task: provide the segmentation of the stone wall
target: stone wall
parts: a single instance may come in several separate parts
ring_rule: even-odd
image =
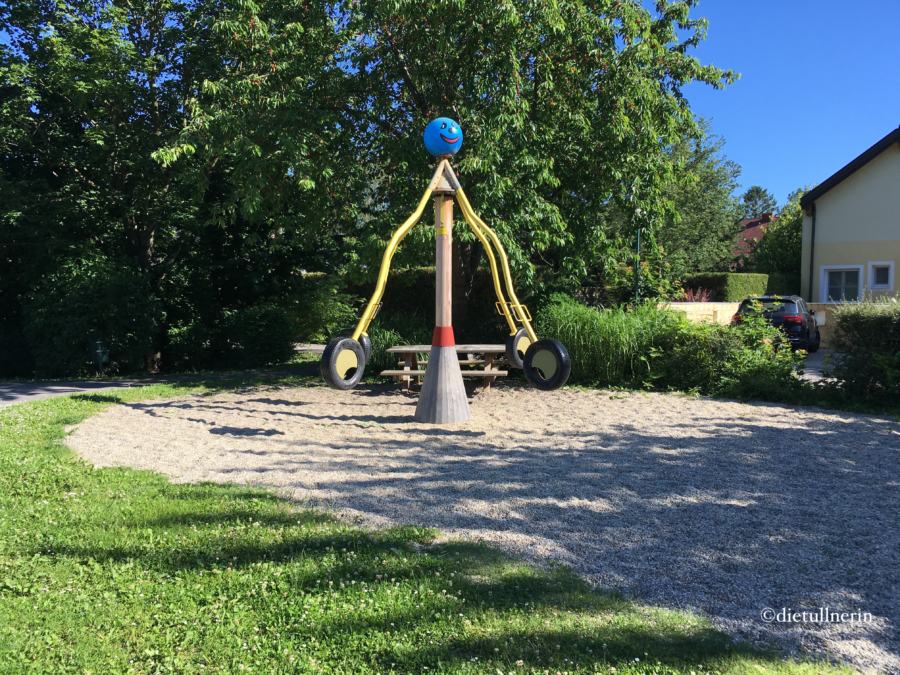
[[[693,322],[711,322],[723,324],[729,324],[733,316],[737,311],[740,303],[736,302],[673,302],[662,305],[676,312],[683,313],[687,319]]]

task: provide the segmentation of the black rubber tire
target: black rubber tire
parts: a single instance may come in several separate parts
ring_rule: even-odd
[[[817,328],[815,335],[815,341],[808,344],[807,349],[807,353],[814,353],[818,351],[820,347],[821,341],[821,336],[819,331]]]
[[[526,353],[523,368],[526,379],[533,385],[539,389],[547,391],[557,389],[565,385],[569,378],[572,366],[570,354],[561,342],[551,339],[542,339],[532,344]]]
[[[506,340],[506,356],[508,364],[512,367],[519,369],[523,369],[524,357],[526,352],[531,343],[525,327],[519,329],[513,334],[508,336]],[[521,344],[523,337],[525,341],[523,346]],[[524,349],[520,348],[524,346]]]
[[[328,343],[323,353],[320,363],[320,373],[328,385],[340,390],[349,390],[358,385],[364,374],[366,363],[366,356],[361,343],[349,337],[336,336]]]
[[[371,359],[372,347],[372,343],[370,337],[366,334],[362,334],[360,337],[359,342],[363,348],[367,363]],[[351,337],[355,329],[352,328],[341,331],[337,336],[344,337]]]
[[[366,359],[366,364],[371,359],[372,349],[372,343],[371,338],[366,334],[362,334],[359,341],[364,350],[364,354]]]

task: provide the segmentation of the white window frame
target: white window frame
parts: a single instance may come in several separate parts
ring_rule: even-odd
[[[872,291],[893,291],[895,282],[895,261],[891,260],[885,260],[881,261],[867,261],[868,271],[868,289]],[[879,285],[875,283],[875,267],[888,267],[889,271],[888,273],[889,277],[887,285]]]
[[[827,304],[840,304],[843,302],[853,302],[850,300],[828,300],[828,273],[831,271],[857,271],[859,276],[858,293],[857,302],[863,298],[865,290],[864,265],[842,264],[820,265],[820,303]]]

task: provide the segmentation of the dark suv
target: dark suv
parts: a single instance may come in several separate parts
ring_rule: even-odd
[[[814,310],[810,310],[802,298],[794,295],[788,296],[773,296],[752,297],[745,299],[732,319],[733,324],[740,321],[741,317],[756,312],[761,312],[772,326],[781,328],[787,335],[793,349],[803,349],[811,353],[818,350],[821,340]]]

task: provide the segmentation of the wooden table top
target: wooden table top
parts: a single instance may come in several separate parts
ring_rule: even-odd
[[[494,354],[501,354],[506,352],[505,345],[491,344],[460,344],[455,346],[456,352],[471,353]],[[396,346],[388,348],[385,352],[392,353],[415,353],[430,352],[432,345],[407,345],[405,346]]]

